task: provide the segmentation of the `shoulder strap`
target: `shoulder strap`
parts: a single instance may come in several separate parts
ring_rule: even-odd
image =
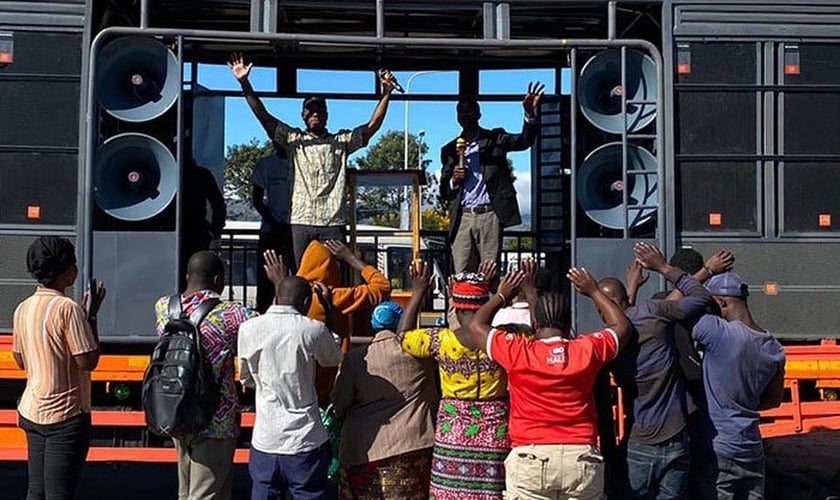
[[[182,299],[179,293],[174,295],[170,296],[169,300],[168,315],[168,319],[180,319],[183,311],[182,304]]]
[[[213,309],[221,303],[220,298],[210,298],[200,303],[198,307],[189,315],[189,320],[198,330],[200,324]]]

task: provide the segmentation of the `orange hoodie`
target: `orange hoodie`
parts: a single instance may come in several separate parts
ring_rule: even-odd
[[[353,312],[359,312],[354,318],[354,325],[366,326],[369,331],[369,313],[366,319],[363,315],[370,312],[375,305],[390,298],[391,287],[390,282],[378,269],[368,264],[360,273],[366,284],[349,287],[342,287],[339,263],[332,254],[321,242],[314,240],[309,245],[302,256],[297,275],[310,282],[319,281],[328,286],[332,291],[332,302],[334,309],[336,332],[342,339],[342,349],[345,353],[350,347],[349,319],[347,315]],[[335,368],[325,368],[318,366],[316,378],[316,387],[319,397],[329,397],[332,389],[337,371]],[[314,291],[311,306],[307,314],[310,318],[322,321],[326,320],[325,311]],[[357,328],[355,332],[363,328]]]

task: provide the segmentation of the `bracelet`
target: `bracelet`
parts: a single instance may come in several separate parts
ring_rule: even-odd
[[[703,266],[703,269],[707,272],[709,277],[712,278],[710,277],[714,276],[714,272],[709,268],[705,266]]]
[[[496,295],[502,298],[503,304],[507,303],[507,299],[504,294],[500,293],[502,292],[497,292]]]

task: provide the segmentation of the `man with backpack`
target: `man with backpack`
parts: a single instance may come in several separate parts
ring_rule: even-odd
[[[256,312],[234,302],[221,302],[220,295],[225,285],[225,269],[222,260],[213,252],[201,251],[191,256],[187,265],[187,285],[183,295],[160,298],[155,306],[157,333],[162,336],[152,360],[151,369],[158,362],[167,363],[164,346],[189,351],[195,347],[201,355],[195,362],[198,366],[186,366],[177,374],[194,371],[200,377],[202,370],[208,368],[212,373],[211,380],[194,385],[169,384],[184,387],[185,394],[181,394],[180,406],[171,403],[172,399],[153,397],[164,392],[166,387],[151,380],[148,372],[144,383],[144,406],[150,426],[162,434],[172,436],[178,456],[179,500],[226,500],[231,498],[233,478],[233,457],[240,430],[240,416],[236,386],[234,363],[239,325],[248,319],[257,316]],[[216,402],[206,414],[183,414],[184,402],[194,400],[206,406],[206,401]],[[150,411],[161,412],[161,420],[168,420],[174,428],[169,432],[161,432],[150,419]],[[183,321],[190,321],[196,325],[199,339],[197,346],[190,346],[190,324]],[[206,424],[203,428],[190,430],[202,423]],[[172,298],[180,298],[179,304],[173,302]],[[161,370],[161,379],[165,378],[165,370]],[[165,415],[169,411],[176,414]]]

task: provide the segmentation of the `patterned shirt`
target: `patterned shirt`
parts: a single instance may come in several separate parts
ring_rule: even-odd
[[[219,406],[213,417],[210,425],[198,435],[207,438],[221,439],[238,437],[240,429],[240,416],[238,398],[235,382],[235,368],[234,363],[239,325],[246,320],[258,315],[256,312],[233,302],[222,302],[209,313],[199,327],[201,335],[201,348],[206,360],[211,364],[217,382],[222,390]],[[204,301],[211,298],[219,298],[218,294],[210,290],[202,290],[182,297],[182,307],[185,314],[190,314]],[[162,335],[167,322],[170,297],[166,296],[159,299],[155,306],[157,335]]]
[[[14,313],[12,350],[23,358],[27,380],[25,389],[17,409],[24,418],[39,425],[48,425],[62,422],[77,415],[91,412],[90,372],[79,368],[73,357],[93,351],[98,348],[82,307],[59,291],[39,286],[34,294],[20,303]]]
[[[320,137],[313,136],[307,132],[278,121],[273,138],[274,146],[286,149],[291,168],[289,178],[291,189],[291,203],[290,224],[322,226],[346,225],[347,218],[346,166],[349,155],[365,146],[364,130],[366,126],[360,126],[352,130],[341,130],[336,134],[326,133]]]
[[[464,347],[457,338],[455,332],[446,328],[413,329],[404,333],[401,344],[404,351],[417,358],[433,358],[438,361],[442,393],[444,397],[460,399],[495,399],[507,396],[507,380],[504,370],[481,350],[475,350]]]

